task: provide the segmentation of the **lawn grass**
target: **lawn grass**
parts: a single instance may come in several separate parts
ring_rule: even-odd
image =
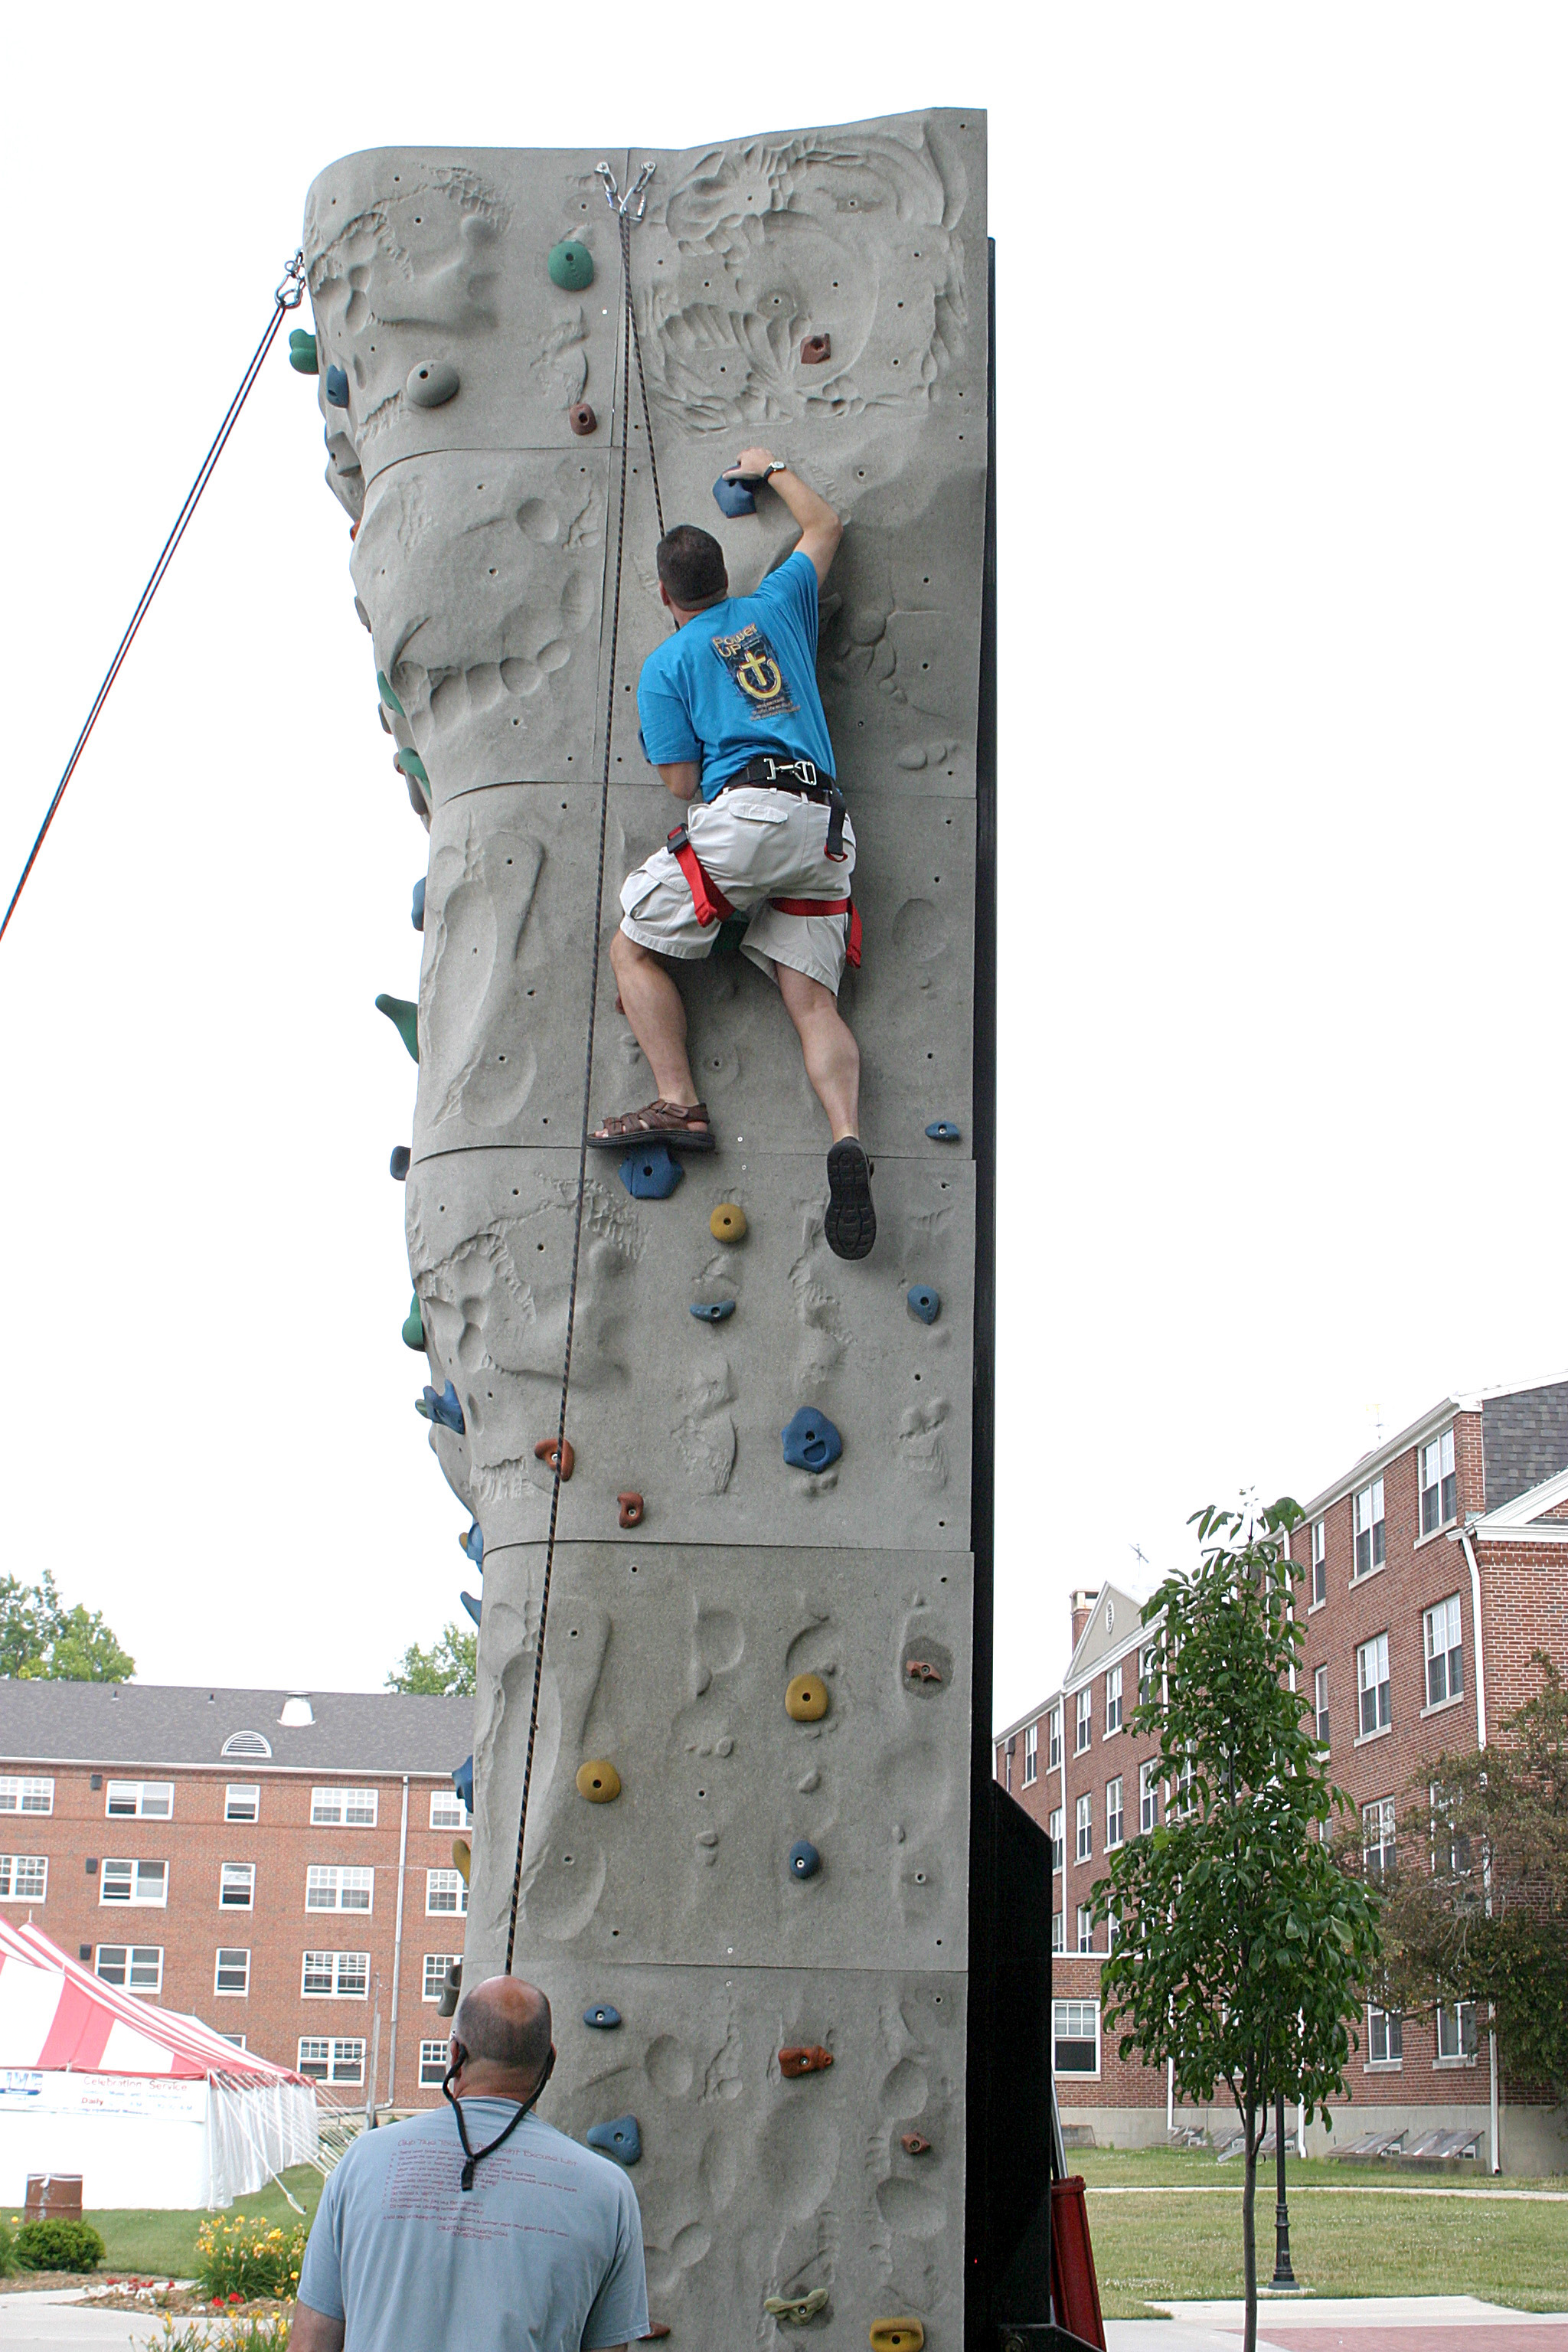
[[[190,2278],[195,2273],[197,2230],[210,2216],[203,2210],[112,2209],[89,2211],[82,2217],[97,2228],[105,2242],[106,2254],[99,2274],[135,2272],[163,2277]],[[299,2221],[278,2188],[271,2184],[263,2191],[236,2200],[231,2212],[287,2227]],[[321,2175],[307,2165],[288,2168],[283,2177],[294,2198],[305,2207],[307,2225],[313,2216],[324,2185]]]
[[[1311,2160],[1287,2163],[1292,2261],[1298,2281],[1313,2294],[1342,2296],[1467,2293],[1524,2311],[1568,2310],[1568,2204],[1379,2195],[1294,2195],[1311,2187],[1392,2189],[1424,2185],[1375,2168]],[[1239,2297],[1242,2292],[1240,2164],[1219,2165],[1206,2150],[1069,2150],[1068,2165],[1087,2179],[1089,2226],[1103,2306],[1108,2317],[1148,2317],[1150,2301]],[[1259,2275],[1266,2281],[1273,2268],[1274,2176],[1272,2164],[1259,2173],[1256,2214]],[[1488,2187],[1484,2173],[1474,2182],[1444,2177],[1431,2185]],[[1167,2191],[1183,2188],[1230,2194],[1136,2194],[1139,2188]],[[1498,2187],[1568,2186],[1561,2180],[1534,2184],[1508,2178]],[[1096,2187],[1134,2192],[1096,2196]]]

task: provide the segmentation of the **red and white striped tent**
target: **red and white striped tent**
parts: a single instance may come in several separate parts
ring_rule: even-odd
[[[288,2165],[317,2159],[318,2137],[315,2087],[300,2075],[238,2048],[195,2018],[163,2010],[105,1983],[63,1952],[39,1928],[0,1922],[0,2201],[17,2209],[29,2174],[58,2171],[82,2175],[84,2204],[93,2207],[221,2207],[260,2188]]]

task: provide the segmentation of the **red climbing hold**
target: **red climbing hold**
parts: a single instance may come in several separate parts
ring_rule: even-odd
[[[805,337],[801,345],[800,357],[802,364],[812,365],[826,362],[831,356],[831,338],[826,331]]]
[[[912,2157],[919,2157],[931,2152],[932,2144],[918,2132],[911,2132],[901,2136],[900,2144],[907,2154]]]
[[[640,1494],[630,1492],[618,1495],[618,1524],[623,1529],[634,1528],[641,1524],[645,1510],[644,1500]]]
[[[925,1661],[911,1659],[907,1662],[906,1672],[910,1679],[927,1684],[941,1684],[943,1678],[941,1670],[934,1664]]]
[[[534,1448],[535,1457],[544,1462],[552,1473],[557,1467],[557,1441],[552,1437],[538,1442]],[[570,1481],[574,1466],[574,1451],[569,1439],[563,1442],[560,1458],[560,1476],[563,1484]]]
[[[668,2325],[650,2321],[640,2341],[661,2340],[669,2336],[671,2330]]]
[[[780,2049],[779,2063],[781,2073],[787,2078],[794,2079],[832,2067],[834,2061],[832,2053],[821,2045],[799,2045]]]
[[[575,403],[569,410],[569,424],[574,434],[579,436],[592,436],[595,431],[597,424],[596,415],[592,405],[585,401]]]

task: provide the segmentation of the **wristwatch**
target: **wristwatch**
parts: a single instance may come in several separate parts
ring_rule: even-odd
[[[774,458],[764,469],[760,478],[765,484],[774,475],[789,469],[787,462]]]

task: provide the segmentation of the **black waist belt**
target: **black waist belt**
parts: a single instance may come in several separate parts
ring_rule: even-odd
[[[844,798],[834,778],[823,774],[812,760],[762,754],[725,779],[713,797],[731,788],[749,785],[786,792],[826,805],[830,814],[825,855],[835,863],[844,861],[843,833],[847,812]]]

